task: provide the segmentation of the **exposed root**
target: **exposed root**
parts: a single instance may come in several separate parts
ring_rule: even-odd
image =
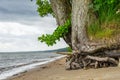
[[[75,53],[69,56],[67,56],[66,61],[66,69],[77,69],[84,68],[82,69],[93,68],[99,68],[106,67],[117,66],[119,62],[119,58],[118,60],[119,57],[116,58],[107,56],[105,54],[101,55],[103,54],[93,55],[83,55]]]
[[[119,50],[120,48],[120,38],[118,37],[117,37],[114,39],[109,41],[105,41],[91,42],[89,41],[84,43],[83,45],[79,45],[79,50],[80,52],[78,53],[84,53],[85,55],[90,54],[88,55],[93,54],[100,52],[104,52],[109,51],[110,52],[114,50]]]
[[[84,58],[89,59],[101,62],[110,62],[114,64],[118,64],[118,60],[117,62],[114,58],[107,57],[103,57],[103,58],[91,56],[89,56],[89,55]]]

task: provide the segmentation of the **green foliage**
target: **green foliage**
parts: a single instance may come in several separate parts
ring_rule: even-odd
[[[92,3],[95,11],[101,11],[102,8],[106,8],[108,11],[108,8],[113,8],[114,10],[115,6],[119,3],[119,0],[93,0],[93,3]]]
[[[40,13],[38,14],[43,17],[49,14],[52,14],[53,12],[50,4],[48,0],[37,0],[36,4],[38,5],[38,9],[36,10]]]
[[[91,37],[97,39],[108,38],[113,37],[111,36],[115,33],[113,32],[117,32],[113,29],[108,29],[110,28],[103,29],[99,26],[95,25],[96,26],[92,26],[87,29],[89,29],[88,32],[90,36]]]
[[[65,24],[61,26],[56,27],[58,28],[52,33],[54,34],[44,34],[46,35],[43,34],[42,36],[38,37],[38,40],[42,42],[44,42],[49,46],[53,46],[51,45],[56,44],[57,39],[59,41],[61,37],[62,37],[66,34],[67,34],[71,24],[70,20],[67,20]],[[40,16],[44,17],[45,16],[49,14],[52,14],[53,16],[53,12],[51,6],[49,2],[49,0],[35,0],[37,1],[36,4],[38,5],[38,9],[37,10]]]
[[[113,35],[117,30],[118,29],[120,29],[120,24],[119,26],[120,18],[120,13],[116,14],[118,13],[116,13],[117,11],[120,7],[120,0],[92,0],[94,1],[90,4],[90,8],[94,10],[93,11],[96,13],[97,19],[97,20],[88,27],[88,32],[91,37],[91,35],[94,36],[96,38],[100,38],[109,37]]]
[[[60,38],[61,38],[68,33],[71,23],[70,19],[69,21],[68,19],[65,24],[61,26],[56,27],[58,28],[52,33],[54,34],[48,34],[44,35],[44,34],[38,38],[39,41],[44,42],[49,46],[53,46],[51,45],[56,44],[57,39],[59,42]]]
[[[120,1],[118,0],[93,0],[92,4],[91,5],[91,6],[97,14],[97,15],[99,19],[100,24],[101,23],[107,21],[109,21],[116,17],[117,19],[118,15],[120,17],[117,13],[116,15],[116,11],[120,8]]]
[[[73,52],[72,51],[71,47],[67,47],[67,51],[69,52]]]
[[[98,32],[101,32],[102,30],[102,28],[100,26],[98,21],[92,24],[88,27],[88,34],[90,35],[94,35]]]
[[[109,29],[105,29],[100,32],[97,32],[95,35],[95,37],[100,38],[106,38],[104,37],[110,38],[112,35],[114,31],[115,30]]]

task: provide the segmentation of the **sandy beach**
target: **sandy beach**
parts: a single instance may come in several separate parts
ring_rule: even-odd
[[[62,58],[62,59],[55,61],[46,65],[44,65],[41,67],[28,71],[25,72],[14,76],[13,77],[8,79],[9,80],[120,80],[120,67],[114,67],[106,68],[92,69],[82,70],[84,69],[74,70],[65,70],[65,65],[64,67],[65,62],[65,58]]]

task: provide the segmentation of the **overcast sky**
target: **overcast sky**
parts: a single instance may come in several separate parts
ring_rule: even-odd
[[[4,52],[19,51],[29,51],[48,50],[61,48],[66,47],[66,45],[64,41],[62,40],[52,47],[48,47],[46,44],[38,42],[37,38],[41,35],[47,33],[52,33],[56,27],[57,26],[54,18],[51,16],[50,15],[43,18],[42,18],[38,15],[37,10],[36,12],[37,7],[35,3],[36,0],[35,0],[32,2],[29,0],[0,0],[0,52]]]

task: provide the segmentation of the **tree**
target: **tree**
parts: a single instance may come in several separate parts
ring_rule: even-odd
[[[44,42],[49,45],[54,45],[52,44],[56,43],[56,40],[59,40],[60,37],[63,37],[66,43],[72,48],[73,52],[73,54],[66,59],[67,63],[67,69],[72,69],[89,67],[93,67],[93,65],[96,69],[98,67],[118,65],[118,59],[120,55],[118,54],[107,54],[110,53],[114,50],[118,50],[120,47],[120,42],[119,35],[115,37],[115,39],[107,41],[106,40],[102,41],[102,39],[100,40],[95,41],[91,41],[88,35],[87,29],[92,25],[97,22],[99,24],[97,25],[102,25],[103,21],[105,22],[105,21],[109,20],[109,17],[112,21],[114,15],[118,17],[120,17],[120,15],[115,14],[120,4],[119,5],[119,0],[106,0],[108,1],[100,0],[48,0],[50,1],[44,0],[37,0],[38,10],[39,14],[43,17],[49,14],[52,14],[55,18],[58,25],[57,29],[54,31],[52,35],[42,35],[42,36],[38,38],[41,42]],[[108,9],[104,15],[102,8],[105,6]],[[108,17],[104,19],[101,17],[105,16]],[[106,13],[109,13],[107,16]],[[112,19],[111,17],[110,15],[112,15]],[[91,7],[92,5],[92,9]],[[119,25],[118,26],[119,28]]]

